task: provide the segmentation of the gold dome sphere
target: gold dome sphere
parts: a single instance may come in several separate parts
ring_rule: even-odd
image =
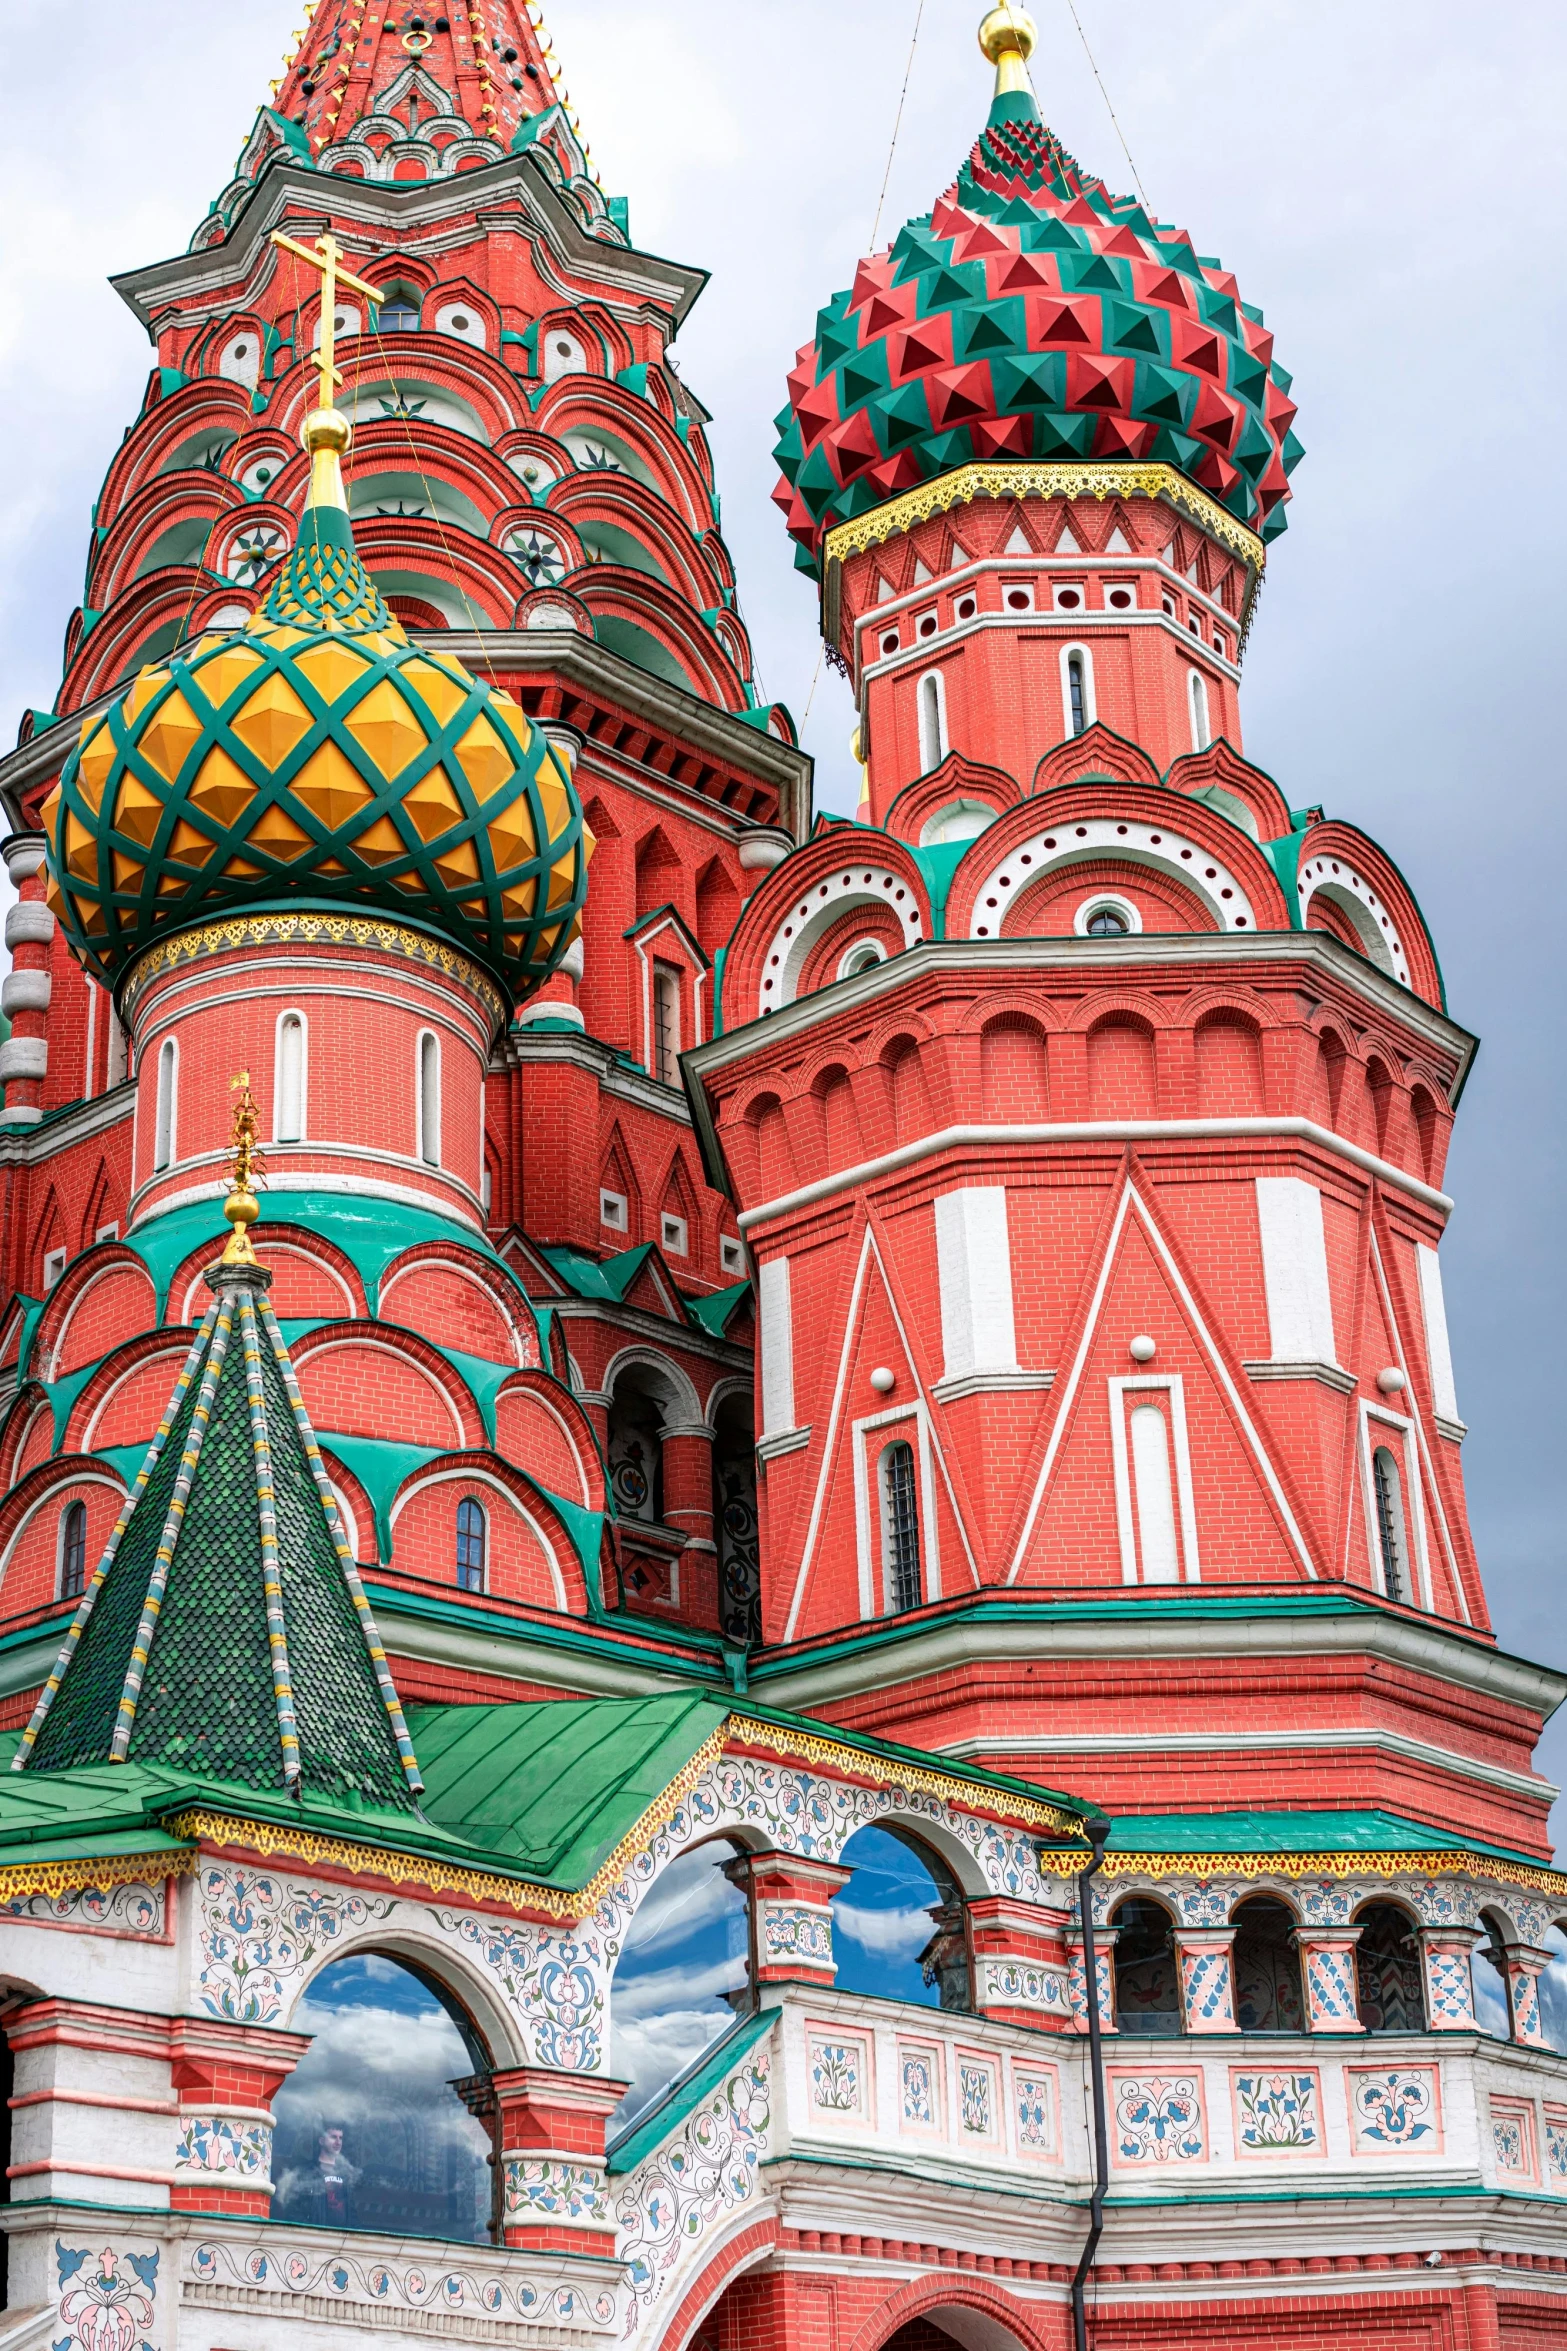
[[[312,454],[318,450],[329,449],[341,454],[348,449],[352,430],[349,418],[336,408],[322,408],[310,412],[303,421],[301,436],[305,449]]]
[[[1010,53],[1018,56],[1026,64],[1038,44],[1038,31],[1034,19],[1023,8],[1009,4],[1009,0],[1002,0],[1002,4],[989,10],[979,27],[978,44],[991,65],[999,65],[1002,57]]]

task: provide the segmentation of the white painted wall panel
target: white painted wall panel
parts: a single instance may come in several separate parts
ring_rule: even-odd
[[[1456,1422],[1461,1419],[1458,1407],[1438,1250],[1421,1243],[1416,1249],[1422,1311],[1435,1410],[1440,1417]]]
[[[1321,1196],[1315,1187],[1298,1178],[1256,1178],[1257,1205],[1270,1332],[1270,1354],[1274,1361],[1337,1363]]]
[[[968,1188],[940,1195],[934,1203],[944,1355],[944,1378],[1017,1370],[1012,1274],[1005,1188]]]
[[[788,1432],[795,1427],[790,1260],[782,1256],[762,1262],[758,1274],[762,1410],[762,1437]]]

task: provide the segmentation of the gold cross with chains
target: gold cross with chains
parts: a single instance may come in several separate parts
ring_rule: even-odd
[[[339,286],[360,294],[370,305],[378,307],[384,299],[382,291],[341,268],[343,250],[330,232],[323,234],[315,248],[299,243],[281,230],[273,230],[270,242],[322,273],[322,302],[319,348],[305,364],[315,366],[319,374],[319,406],[326,410],[334,406],[334,390],[345,380],[335,364],[336,300]]]

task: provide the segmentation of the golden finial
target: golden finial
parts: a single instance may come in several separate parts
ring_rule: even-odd
[[[1029,89],[1028,61],[1038,43],[1038,29],[1032,17],[1012,0],[1001,0],[1001,4],[990,9],[979,27],[978,39],[982,52],[996,68],[996,97]]]
[[[302,245],[280,230],[274,230],[270,242],[322,273],[320,343],[306,363],[318,369],[318,405],[305,417],[301,431],[302,443],[313,459],[307,508],[333,507],[346,512],[347,508],[339,461],[352,439],[349,419],[335,406],[333,394],[345,379],[335,364],[336,303],[339,285],[360,294],[373,307],[383,301],[382,291],[341,268],[342,249],[333,235],[325,233],[314,248]]]
[[[264,1173],[264,1164],[255,1144],[259,1130],[259,1111],[250,1087],[250,1074],[246,1069],[231,1080],[230,1091],[239,1091],[239,1100],[235,1106],[231,1138],[233,1154],[231,1190],[224,1204],[224,1214],[233,1228],[220,1262],[225,1265],[256,1265],[257,1261],[248,1230],[261,1216],[253,1180]]]

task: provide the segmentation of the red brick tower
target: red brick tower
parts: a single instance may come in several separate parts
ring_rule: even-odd
[[[30,715],[1,775],[16,882],[0,1167],[12,1614],[58,1606],[72,1506],[114,1516],[106,1456],[147,1436],[197,1300],[182,1221],[208,1218],[235,1071],[252,1070],[269,1154],[282,1313],[326,1322],[299,1368],[353,1519],[360,1555],[468,1608],[627,1609],[715,1645],[754,1619],[747,1270],[734,1218],[703,1182],[677,1057],[709,1032],[713,965],[750,887],[809,825],[809,772],[784,711],[759,705],[699,406],[664,355],[703,278],[632,246],[625,204],[601,193],[533,17],[507,0],[427,16],[326,0],[188,253],[120,281],[156,352],[145,399],[97,498],[84,605],[70,620],[56,712]],[[328,719],[296,679],[264,715],[200,697],[159,721],[173,663],[211,662],[208,684],[237,698],[249,629],[279,586],[313,463],[300,444],[323,333],[321,281],[307,254],[327,230],[341,254],[330,329],[351,438],[342,463],[357,554],[392,626],[432,655],[396,669],[417,703],[330,716],[343,765],[289,796]],[[543,915],[513,889],[491,903],[483,824],[451,831],[468,790],[482,813],[492,747],[464,743],[450,664],[512,716],[581,803],[599,850],[580,942],[517,963],[514,927]],[[66,928],[46,894],[44,806],[80,742],[83,801],[68,801],[63,870],[98,893]],[[106,745],[136,734],[103,813]],[[207,771],[209,715],[242,779]],[[254,923],[280,907],[313,920],[284,934]]]
[[[1283,525],[1293,406],[1262,320],[1220,265],[1082,172],[1041,124],[1006,11],[996,10],[1001,83],[989,123],[953,189],[827,305],[790,381],[779,493],[858,699],[867,781],[858,824],[825,820],[748,903],[723,970],[723,1034],[691,1057],[712,1151],[759,1262],[765,1626],[779,1688],[812,1692],[839,1719],[1094,1791],[1124,1812],[1360,1806],[1543,1848],[1548,1792],[1529,1767],[1539,1716],[1492,1642],[1467,1522],[1439,1266],[1446,1136],[1474,1045],[1450,1018],[1421,912],[1385,851],[1240,755],[1238,667],[1268,541]],[[849,1625],[876,1628],[849,1656],[836,1646]]]

